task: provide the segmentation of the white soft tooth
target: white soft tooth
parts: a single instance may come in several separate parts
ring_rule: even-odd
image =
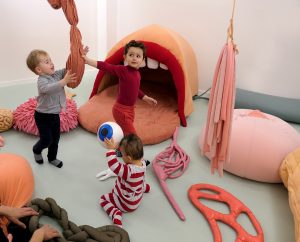
[[[158,61],[155,60],[148,57],[147,60],[147,64],[148,68],[153,69],[157,69],[159,65]]]
[[[159,64],[160,68],[161,68],[165,70],[168,70],[168,68],[165,64],[161,63]]]
[[[146,65],[145,59],[144,59],[141,64],[140,67],[145,67]]]

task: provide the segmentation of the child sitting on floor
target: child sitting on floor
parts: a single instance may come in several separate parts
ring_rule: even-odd
[[[123,163],[118,161],[115,150],[116,146],[113,139],[105,139],[105,143],[107,148],[106,156],[108,161],[108,165],[111,171],[117,175],[117,179],[114,187],[111,193],[104,194],[100,198],[100,205],[112,220],[115,225],[122,227],[122,212],[130,212],[135,210],[141,202],[144,193],[148,193],[150,190],[150,185],[145,182],[146,164],[145,160],[143,158],[144,153],[143,150],[143,145],[139,137],[133,133],[124,137],[120,142],[119,148],[122,154]]]

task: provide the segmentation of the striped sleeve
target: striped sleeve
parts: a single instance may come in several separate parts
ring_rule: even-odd
[[[130,175],[129,169],[128,165],[120,163],[117,158],[116,154],[114,150],[108,150],[106,154],[107,159],[109,168],[119,177],[120,177],[125,180],[127,180]]]

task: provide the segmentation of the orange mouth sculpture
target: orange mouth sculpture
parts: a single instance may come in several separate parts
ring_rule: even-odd
[[[145,144],[153,144],[158,143],[171,137],[175,129],[180,123],[184,126],[187,126],[186,117],[190,115],[194,110],[192,96],[197,94],[198,90],[198,78],[196,58],[191,46],[180,36],[176,33],[168,29],[163,28],[158,25],[151,25],[129,35],[121,40],[110,50],[105,61],[112,64],[123,64],[123,57],[124,45],[133,39],[144,43],[147,50],[147,54],[145,66],[139,69],[142,77],[141,82],[141,88],[146,94],[155,98],[158,100],[158,104],[155,108],[145,105],[138,101],[136,105],[136,116],[134,124],[138,134],[142,139]],[[110,95],[115,95],[113,90],[118,81],[115,77],[101,71],[98,72],[88,103],[79,108],[79,121],[83,127],[92,132],[96,133],[97,129],[101,122],[114,121],[111,115],[104,114],[104,111],[110,114],[112,104],[116,99]],[[104,96],[113,102],[104,109],[103,103],[108,102],[103,100]],[[98,110],[97,118],[95,113]],[[101,96],[101,101],[98,97]]]

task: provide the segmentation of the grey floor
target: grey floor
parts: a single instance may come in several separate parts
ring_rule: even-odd
[[[269,184],[257,182],[241,178],[226,172],[222,178],[217,175],[211,176],[210,171],[210,164],[208,160],[201,156],[198,144],[198,137],[206,119],[207,101],[198,99],[195,103],[195,111],[188,119],[188,128],[179,128],[178,144],[190,155],[191,161],[187,170],[180,178],[166,181],[170,190],[186,217],[186,221],[181,221],[176,215],[165,196],[159,184],[151,167],[147,171],[147,180],[151,187],[151,192],[145,195],[140,207],[133,213],[124,214],[123,219],[124,228],[129,234],[132,242],[167,242],[180,241],[191,242],[200,241],[205,242],[214,241],[209,225],[204,217],[191,203],[188,198],[187,191],[192,184],[207,183],[221,187],[234,195],[250,208],[259,221],[264,231],[265,241],[270,242],[294,242],[294,226],[293,217],[288,205],[288,192],[282,184]],[[30,163],[34,173],[36,186],[34,197],[44,198],[53,197],[59,205],[68,211],[69,219],[78,225],[87,224],[96,227],[111,224],[110,220],[98,205],[99,196],[111,190],[114,183],[114,179],[99,182],[94,175],[107,167],[104,156],[105,150],[98,142],[95,134],[90,133],[79,127],[70,132],[62,134],[59,149],[59,158],[65,162],[62,170],[47,164],[39,165],[34,162],[31,151],[33,144],[37,141],[37,137],[20,132],[12,129],[1,134],[4,138],[6,143],[0,152],[9,152],[24,156]],[[30,98],[36,95],[36,84],[26,84],[16,86],[0,87],[0,108],[8,108],[13,109]],[[74,99],[79,107],[87,100],[92,89],[95,73],[87,71],[80,86],[73,90],[77,95]],[[159,144],[145,147],[145,157],[151,160],[168,146],[172,140],[168,140]],[[235,241],[235,232],[226,225],[219,223],[223,238],[225,242]],[[255,234],[253,228],[245,215],[241,215],[238,220],[246,229],[250,233]],[[205,201],[204,203],[216,210],[227,213],[229,209],[223,204]],[[50,219],[42,218],[56,227],[56,223]],[[300,125],[293,125],[296,129],[300,130]]]

